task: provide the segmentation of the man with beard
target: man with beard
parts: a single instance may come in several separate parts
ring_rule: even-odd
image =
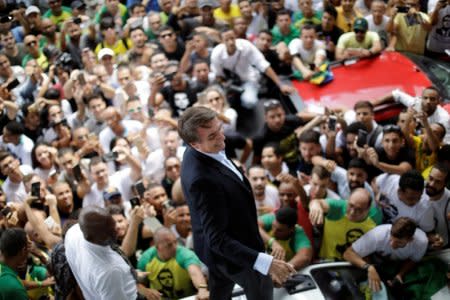
[[[353,24],[353,31],[345,33],[340,36],[336,49],[336,59],[340,60],[352,57],[369,57],[381,51],[381,45],[380,38],[377,32],[372,31],[368,31],[368,23],[366,19],[362,18],[357,18]]]
[[[251,166],[248,171],[248,178],[250,182],[252,189],[258,214],[259,215],[270,213],[279,208],[280,204],[279,202],[278,191],[274,186],[268,184],[268,182],[264,168],[260,166]]]
[[[18,276],[18,273],[25,271],[26,267],[29,250],[29,242],[26,234],[24,230],[20,228],[9,228],[2,231],[0,231],[0,250],[1,254],[0,261],[0,286],[2,287],[0,290],[0,299],[7,299],[24,300],[28,299],[27,292],[24,286]]]
[[[425,190],[429,198],[428,200],[434,212],[434,219],[436,222],[435,230],[437,234],[435,237],[435,242],[438,242],[437,247],[439,244],[439,239],[442,238],[442,246],[448,248],[449,244],[450,222],[450,190],[446,188],[446,183],[449,171],[445,165],[441,163],[437,163],[432,168],[428,178],[426,181]]]
[[[128,51],[128,55],[129,61],[135,63],[139,65],[145,65],[150,61],[150,57],[153,53],[153,49],[146,44],[148,39],[143,28],[139,26],[137,27],[131,27],[129,34],[129,36],[133,44],[132,48]]]
[[[413,107],[416,111],[419,108],[426,113],[429,124],[438,123],[443,124],[446,130],[446,134],[444,138],[444,144],[450,144],[450,117],[448,112],[441,105],[442,98],[437,88],[433,86],[429,86],[423,90],[421,97],[414,97],[398,89],[393,90],[391,93],[381,98],[377,99],[372,103],[376,106],[391,102],[399,102],[407,107]]]
[[[348,199],[353,191],[358,188],[363,188],[369,191],[371,198],[375,197],[374,196],[372,189],[370,185],[367,181],[368,175],[366,170],[368,166],[363,159],[357,158],[352,159],[349,164],[347,170],[341,167],[336,165],[336,162],[332,160],[328,160],[320,156],[315,156],[313,159],[313,164],[322,166],[331,171],[331,180],[337,184],[337,191],[339,195],[342,199]]]
[[[42,22],[42,29],[43,31],[41,36],[39,40],[39,46],[42,48],[53,46],[57,48],[60,48],[60,39],[59,34],[56,30],[57,28],[55,24],[50,20],[45,18]]]

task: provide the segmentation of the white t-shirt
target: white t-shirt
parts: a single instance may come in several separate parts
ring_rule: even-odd
[[[368,31],[373,31],[378,33],[381,32],[386,31],[386,27],[389,20],[389,17],[385,15],[384,14],[382,20],[381,24],[375,24],[373,19],[373,15],[370,14],[365,17],[368,23]]]
[[[275,187],[269,184],[268,183],[265,187],[265,198],[261,201],[255,200],[256,206],[257,210],[258,209],[262,206],[268,206],[273,208],[274,210],[279,208],[280,207],[280,203],[278,189]]]
[[[111,140],[115,137],[116,137],[115,133],[108,127],[106,127],[100,132],[99,136],[99,140],[102,147],[105,153],[109,153],[111,150],[110,151],[110,146]],[[141,122],[133,120],[122,120],[121,122],[125,129],[124,135],[122,136],[126,137],[130,135],[130,134],[134,134],[137,133],[142,130],[143,126]]]
[[[431,232],[434,228],[433,211],[427,199],[428,197],[424,192],[419,202],[412,207],[407,205],[400,200],[398,195],[400,175],[399,175],[384,173],[376,178],[376,183],[379,188],[379,192],[385,198],[381,202],[385,203],[386,207],[381,207],[383,214],[383,223],[392,223],[400,217],[408,217],[414,220],[420,228],[426,232]]]
[[[0,147],[6,148],[7,150],[15,155],[20,159],[21,163],[21,164],[25,164],[31,166],[32,166],[31,156],[31,152],[34,146],[34,142],[29,138],[25,135],[23,133],[20,137],[19,145],[15,145],[11,143],[4,143],[3,138],[3,134],[0,138]]]
[[[390,233],[392,225],[390,224],[384,224],[376,227],[365,234],[352,244],[352,247],[355,252],[362,257],[365,257],[374,253],[377,253],[383,256],[387,257],[391,260],[403,260],[410,259],[416,262],[420,261],[426,252],[428,244],[428,239],[425,233],[421,229],[417,228],[413,237],[413,240],[403,248],[393,249],[390,245]]]
[[[447,245],[449,241],[449,236],[448,236],[450,228],[450,220],[448,220],[447,216],[450,212],[450,190],[445,188],[444,192],[440,199],[434,201],[428,200],[433,210],[434,215],[434,219],[436,222],[436,232],[442,237],[444,241],[444,245]]]
[[[113,186],[117,188],[121,194],[124,204],[130,201],[128,200],[132,197],[131,188],[134,183],[131,177],[131,168],[126,168],[116,172],[113,175],[109,176],[108,186],[104,189],[100,190],[98,188],[97,183],[92,184],[90,192],[84,197],[82,206],[84,207],[93,205],[101,207],[105,207],[103,193],[109,186]]]
[[[13,183],[8,177],[1,186],[6,197],[7,202],[16,202],[21,203],[26,199],[27,195],[27,194],[24,183],[22,181],[18,183]],[[20,165],[19,168],[23,175],[25,176],[32,173],[33,171],[31,167],[27,165]]]
[[[103,299],[108,300],[113,299],[120,300],[137,299],[137,286],[131,272],[130,267],[120,255],[108,246],[103,246],[91,243],[85,239],[78,223],[68,230],[65,240],[65,252],[67,260],[85,299]]]
[[[303,45],[303,41],[298,38],[294,38],[289,44],[289,51],[291,55],[300,55],[301,59],[304,64],[313,64],[316,57],[321,56],[326,57],[325,45],[323,41],[315,40],[314,43],[313,47],[310,49],[305,49]]]
[[[163,179],[165,174],[164,165],[165,158],[164,153],[162,147],[150,153],[147,158],[142,167],[143,172],[143,176],[147,176],[154,180],[154,181],[159,183]],[[176,156],[182,161],[184,152],[186,148],[183,146],[177,148]]]
[[[444,138],[444,144],[450,144],[450,118],[449,114],[442,106],[438,105],[434,113],[427,118],[430,124],[436,123],[440,123],[444,126],[446,130],[446,134]],[[407,107],[410,107],[417,104],[421,102],[421,97],[414,97],[398,89],[392,90],[392,95],[395,101],[400,103]]]
[[[335,170],[331,173],[331,180],[335,182],[337,185],[337,189],[339,196],[343,199],[344,199],[348,200],[351,194],[351,190],[348,181],[347,173],[348,171],[340,166],[336,166]],[[364,182],[364,189],[368,190],[370,194],[372,199],[374,199],[374,194],[372,189],[370,185],[366,182]]]

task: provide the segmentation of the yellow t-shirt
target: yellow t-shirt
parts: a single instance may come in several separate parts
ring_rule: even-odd
[[[337,27],[338,27],[345,32],[349,32],[353,30],[353,24],[355,19],[359,17],[363,17],[363,15],[358,12],[359,11],[353,10],[353,15],[349,18],[346,18],[344,15],[342,6],[340,6],[336,8],[337,13],[337,18],[336,23]]]
[[[187,269],[191,264],[200,265],[200,261],[193,251],[178,245],[175,257],[163,262],[157,255],[156,247],[152,247],[144,252],[140,258],[137,266],[139,270],[149,272],[148,278],[150,283],[150,288],[158,290],[162,295],[163,299],[178,299],[190,296],[195,294],[195,290]]]
[[[95,52],[98,56],[98,52],[103,48],[108,48],[112,50],[116,56],[120,56],[125,55],[129,48],[130,50],[132,46],[132,41],[129,39],[118,39],[114,45],[110,45],[105,42],[107,41],[104,41],[96,45]],[[125,44],[126,41],[126,46]]]
[[[406,51],[422,55],[424,52],[427,32],[421,24],[409,25],[408,24],[407,14],[403,13],[398,13],[394,19],[394,25],[397,29],[397,41],[395,45],[395,50],[400,51]],[[420,18],[429,21],[429,17],[426,13],[419,12]]]
[[[353,32],[348,32],[341,35],[339,38],[337,46],[339,48],[345,49],[354,48],[370,49],[373,45],[373,43],[380,40],[379,36],[377,32],[369,31],[366,32],[365,38],[361,43],[356,40],[356,36],[355,32],[351,31]]]
[[[432,154],[426,154],[423,150],[423,137],[419,136],[412,136],[413,139],[415,147],[415,152],[416,168],[419,172],[423,172],[430,166],[434,165],[437,159],[437,153],[435,152],[430,153]]]
[[[230,23],[228,24],[232,24],[233,19],[237,17],[240,17],[241,15],[239,6],[235,4],[231,4],[229,13],[225,13],[220,7],[215,9],[213,15],[216,20],[220,20]]]
[[[330,207],[325,219],[323,236],[320,250],[319,257],[323,259],[342,260],[342,255],[349,246],[360,237],[381,223],[382,219],[382,214],[380,210],[373,206],[370,208],[368,217],[361,222],[353,222],[349,220],[346,215],[347,204],[346,200],[328,199],[326,200]]]

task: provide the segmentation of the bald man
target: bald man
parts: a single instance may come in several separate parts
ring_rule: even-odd
[[[370,194],[366,189],[360,188],[356,188],[351,194],[348,200],[340,199],[318,199],[311,201],[309,205],[310,211],[309,217],[313,225],[324,224],[321,248],[318,256],[323,259],[330,259],[343,260],[342,256],[347,247],[349,246],[362,235],[381,223],[382,219],[381,211],[372,204],[372,200]]]
[[[108,107],[102,112],[101,116],[102,120],[107,124],[107,127],[102,130],[99,135],[99,140],[102,147],[105,153],[109,153],[111,151],[110,146],[111,140],[116,137],[123,137],[125,138],[129,136],[137,133],[141,131],[143,127],[142,123],[138,121],[134,120],[124,120],[118,109],[114,107]]]
[[[112,249],[110,245],[115,239],[115,222],[111,215],[104,209],[96,206],[89,206],[82,210],[79,217],[79,224],[74,225],[67,233],[65,240],[66,257],[70,267],[79,285],[85,299],[105,299],[125,300],[137,298],[137,283],[130,267],[120,254]]]

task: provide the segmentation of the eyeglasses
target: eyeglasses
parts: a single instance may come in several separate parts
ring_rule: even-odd
[[[37,44],[37,41],[31,41],[27,43],[26,44],[27,47],[34,46]]]
[[[270,109],[276,108],[281,106],[281,104],[279,100],[273,99],[271,100],[267,100],[269,101],[264,102],[264,107],[265,111],[272,110]]]
[[[397,125],[393,124],[388,124],[390,125],[385,125],[383,128],[383,133],[395,132],[399,132],[399,133],[401,132],[401,128]]]
[[[128,113],[141,112],[142,111],[142,107],[138,107],[135,109],[130,109],[129,108]]]
[[[167,33],[165,34],[161,34],[159,37],[163,39],[164,39],[168,37],[172,37],[173,33]]]

